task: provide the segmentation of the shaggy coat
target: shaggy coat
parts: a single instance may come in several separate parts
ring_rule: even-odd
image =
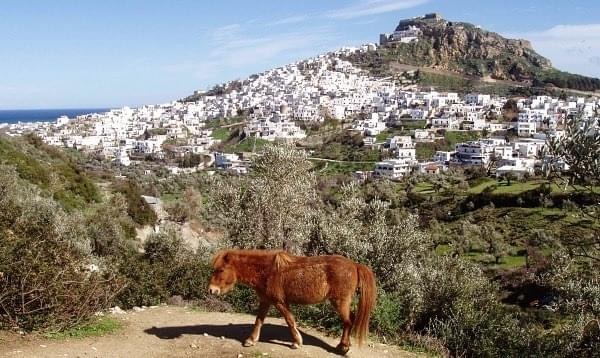
[[[341,341],[337,348],[344,353],[348,351],[350,346],[350,333],[353,329],[360,346],[367,336],[370,314],[375,304],[376,294],[375,276],[369,268],[341,256],[317,256],[313,257],[293,256],[283,251],[255,250],[226,250],[218,253],[213,260],[213,273],[209,286],[209,291],[214,294],[224,294],[233,288],[237,281],[254,288],[260,300],[259,310],[253,331],[245,342],[244,346],[252,346],[258,341],[262,324],[271,305],[275,306],[280,311],[289,327],[294,341],[291,348],[298,348],[302,343],[302,339],[289,308],[289,304],[314,304],[329,300],[339,314],[344,326]],[[360,295],[356,316],[350,310],[352,299],[357,289]]]

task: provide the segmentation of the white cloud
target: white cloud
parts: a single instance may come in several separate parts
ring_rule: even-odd
[[[236,67],[240,67],[252,64],[268,63],[272,59],[278,55],[294,53],[309,49],[316,51],[318,47],[332,38],[333,34],[328,28],[320,28],[304,31],[270,34],[262,36],[242,36],[230,41],[216,44],[210,54],[210,57],[217,59],[225,66]]]
[[[293,24],[302,22],[307,20],[309,16],[305,15],[295,15],[297,16],[292,16],[284,18],[268,23],[267,26],[275,26]]]
[[[355,22],[356,25],[367,25],[372,24],[378,22],[378,18],[376,17],[372,17],[374,18],[369,18],[364,20],[360,20]]]
[[[226,25],[215,29],[210,32],[210,36],[211,40],[217,42],[221,42],[228,41],[233,39],[240,33],[242,26],[239,24],[229,24],[231,25]]]
[[[426,3],[430,0],[360,0],[360,1],[350,6],[330,11],[326,13],[326,17],[344,19],[348,19],[397,11],[412,8]]]
[[[206,34],[207,46],[209,50],[203,54],[200,60],[196,61],[189,60],[182,62],[163,66],[163,70],[175,74],[189,74],[203,82],[210,82],[233,79],[237,76],[250,74],[252,70],[260,67],[269,68],[275,65],[280,65],[309,56],[317,54],[325,48],[329,49],[332,42],[338,36],[328,27],[323,27],[290,32],[276,33],[270,32],[260,35],[250,35],[251,29],[235,24],[218,28]]]
[[[584,25],[559,25],[543,31],[521,33],[517,34],[509,34],[508,37],[516,37],[530,40],[535,50],[550,59],[555,67],[571,72],[600,78],[600,24],[586,24]]]

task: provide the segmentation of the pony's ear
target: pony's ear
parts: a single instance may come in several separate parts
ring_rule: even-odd
[[[220,266],[230,263],[232,257],[230,252],[225,250],[222,250],[217,253],[213,259],[213,267]]]
[[[212,263],[213,267],[218,266],[216,265],[221,265],[221,262],[223,262],[224,257],[226,254],[226,252],[224,251],[219,251],[214,257]]]

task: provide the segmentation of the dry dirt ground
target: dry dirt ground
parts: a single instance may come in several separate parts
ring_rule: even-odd
[[[113,316],[124,322],[124,327],[118,332],[99,337],[60,339],[49,339],[32,336],[4,335],[0,337],[0,357],[122,357],[127,358],[176,357],[231,357],[235,358],[252,357],[335,357],[334,348],[338,342],[337,338],[327,337],[313,329],[307,328],[301,329],[305,344],[298,350],[289,349],[290,332],[282,319],[268,317],[263,329],[260,341],[255,347],[243,348],[241,344],[250,332],[254,317],[248,315],[208,312],[203,312],[182,307],[164,306],[140,312],[129,312],[124,315]],[[403,351],[396,347],[377,343],[359,348],[353,346],[347,356],[371,358],[380,357],[418,357],[417,354]]]

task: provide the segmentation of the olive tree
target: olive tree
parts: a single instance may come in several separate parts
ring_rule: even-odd
[[[580,116],[566,122],[564,135],[553,137],[547,142],[547,152],[553,160],[550,164],[550,169],[557,169],[556,165],[559,160],[564,162],[568,168],[562,173],[568,180],[568,184],[577,184],[586,186],[590,191],[595,192],[595,186],[600,185],[600,128],[596,119],[586,119]]]
[[[299,253],[308,236],[310,223],[317,197],[315,177],[311,170],[312,166],[305,153],[286,146],[267,146],[262,154],[252,161],[250,174],[244,177],[228,178],[216,182],[210,194],[210,210],[218,222],[225,230],[232,246],[242,248],[285,248]]]
[[[565,176],[567,184],[582,186],[593,195],[598,195],[598,187],[600,183],[600,127],[597,119],[585,118],[581,116],[567,121],[564,135],[550,139],[547,144],[547,152],[552,159],[549,168],[556,170],[556,164],[561,160],[568,168],[559,174]],[[561,242],[569,249],[572,256],[592,260],[600,265],[600,233],[596,233],[593,237],[572,237],[562,238]],[[599,204],[583,213],[595,221],[600,220]]]
[[[563,325],[559,333],[561,341],[566,342],[562,347],[562,354],[566,356],[591,356],[597,353],[600,348],[600,276],[598,269],[600,265],[600,233],[596,233],[590,237],[580,237],[575,235],[559,238],[559,243],[564,247],[552,256],[550,270],[542,276],[542,283],[553,288],[557,294],[555,308],[570,317]],[[566,166],[566,170],[557,174],[566,177],[566,184],[583,186],[591,195],[598,195],[597,187],[600,183],[600,129],[597,119],[579,117],[567,121],[564,136],[549,139],[547,148],[552,161],[549,166],[549,170],[556,170],[556,164],[561,160]],[[597,205],[581,212],[594,222],[600,221],[600,213]]]
[[[361,195],[357,185],[353,183],[343,187],[340,205],[334,209],[324,210],[322,215],[315,218],[306,251],[312,254],[339,254],[367,264],[372,267],[382,286],[388,289],[394,289],[402,284],[402,271],[428,254],[432,246],[431,238],[427,233],[419,228],[417,215],[409,212],[396,213],[390,209],[389,203],[376,199],[367,202]]]

